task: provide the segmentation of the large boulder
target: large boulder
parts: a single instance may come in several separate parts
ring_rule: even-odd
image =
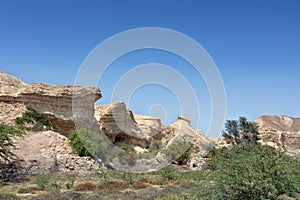
[[[275,149],[283,151],[290,155],[300,157],[300,118],[294,118],[283,116],[273,116],[262,116],[258,118],[255,122],[259,125],[260,139],[260,144],[267,145]]]
[[[24,111],[24,106],[21,105],[29,106],[41,113],[47,115],[54,129],[63,134],[68,134],[70,130],[75,129],[73,118],[73,114],[72,103],[76,102],[75,106],[81,110],[89,110],[93,112],[94,102],[101,98],[101,93],[99,89],[95,87],[69,86],[58,86],[42,84],[27,84],[17,78],[0,71],[0,102],[5,104],[6,106],[1,106],[0,115],[1,113],[0,120],[12,121],[4,116],[17,116],[14,114],[20,112],[17,110]]]

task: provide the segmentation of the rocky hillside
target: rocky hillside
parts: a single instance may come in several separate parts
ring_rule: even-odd
[[[42,84],[28,84],[17,78],[0,71],[0,122],[13,125],[15,124],[15,119],[21,116],[26,111],[26,107],[30,106],[48,118],[54,131],[27,132],[23,138],[16,138],[15,141],[18,148],[15,152],[19,158],[17,165],[21,169],[21,173],[29,174],[36,173],[40,171],[58,171],[65,172],[74,171],[81,174],[93,171],[99,167],[99,164],[87,157],[79,157],[73,153],[67,137],[71,130],[76,129],[75,122],[77,116],[73,114],[72,103],[75,99],[77,103],[75,107],[82,111],[92,111],[81,121],[81,125],[87,122],[93,122],[93,132],[104,133],[110,143],[119,146],[126,146],[132,148],[137,153],[147,153],[152,146],[159,143],[166,148],[177,142],[190,141],[193,145],[193,150],[191,150],[185,164],[189,169],[198,169],[203,163],[203,158],[207,153],[208,147],[212,145],[213,140],[206,137],[200,130],[193,128],[190,124],[190,120],[180,115],[175,123],[166,126],[160,123],[160,119],[136,114],[127,109],[125,104],[121,102],[94,106],[95,102],[102,97],[99,89],[94,87],[68,86],[57,86]],[[261,116],[256,121],[259,126],[259,130],[261,133],[259,142],[276,149],[284,151],[291,155],[296,156],[300,156],[300,119],[278,116]],[[218,144],[222,146],[226,145],[222,139],[218,139]],[[160,157],[155,157],[153,162],[159,162]],[[11,167],[12,172],[17,170]]]
[[[30,174],[45,170],[46,171],[56,170],[64,172],[72,170],[82,173],[90,171],[92,169],[97,169],[97,163],[87,158],[81,158],[72,153],[67,137],[70,131],[76,129],[75,124],[76,117],[73,113],[72,106],[72,102],[77,101],[76,107],[83,111],[89,110],[93,111],[83,119],[89,122],[93,122],[93,130],[97,132],[102,131],[113,145],[127,145],[131,147],[138,153],[143,153],[148,151],[152,144],[158,141],[164,146],[170,146],[175,142],[188,140],[198,147],[187,160],[187,164],[192,168],[199,167],[202,162],[202,158],[200,155],[206,152],[200,147],[211,141],[200,131],[191,127],[189,119],[179,116],[176,122],[168,126],[161,124],[160,119],[150,117],[136,114],[127,109],[125,104],[121,102],[95,106],[94,103],[101,97],[101,93],[99,89],[94,87],[68,86],[57,86],[42,84],[28,84],[17,78],[0,71],[0,122],[8,124],[14,125],[16,118],[21,116],[26,110],[27,105],[31,107],[48,118],[52,127],[56,132],[51,131],[43,132],[27,132],[23,138],[15,138],[18,149],[15,151],[19,158],[19,164],[23,171]]]
[[[300,157],[300,118],[294,118],[283,116],[261,116],[255,121],[259,126],[259,132],[261,133],[260,138],[261,138],[260,142],[265,145],[267,145],[275,149],[283,151],[290,155],[296,156]]]

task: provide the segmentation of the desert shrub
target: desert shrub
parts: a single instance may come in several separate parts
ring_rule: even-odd
[[[84,144],[83,144],[79,135],[79,131],[75,130],[74,131],[70,131],[72,132],[68,135],[69,141],[70,139],[70,144],[72,147],[74,152],[78,154],[80,156],[91,156],[91,155],[87,149],[86,148]]]
[[[15,122],[19,128],[28,130],[37,131],[51,130],[51,126],[49,120],[43,115],[39,113],[34,109],[31,107],[27,107],[27,111],[24,112],[22,116],[23,117],[17,117],[15,120]]]
[[[87,183],[83,183],[75,186],[74,189],[76,191],[92,191],[96,190],[97,186],[96,185],[92,183],[86,182]]]
[[[38,188],[36,187],[29,187],[28,190],[29,188],[29,193],[34,194],[36,194],[38,192]]]
[[[48,174],[40,173],[36,175],[35,176],[33,181],[37,186],[38,190],[44,190],[48,184],[50,180],[50,175]]]
[[[104,160],[108,145],[102,140],[99,134],[84,128],[83,129],[70,131],[71,132],[68,137],[70,141],[70,145],[72,146],[74,152],[78,154],[80,156],[93,156],[91,157],[97,156],[98,158],[102,158],[102,160]]]
[[[0,124],[0,158],[4,160],[8,161],[15,157],[15,155],[12,151],[13,148],[15,148],[12,138],[16,136],[21,136],[25,133],[24,132],[12,126],[1,123]]]
[[[216,151],[216,155],[211,158],[208,162],[212,175],[210,181],[200,181],[196,187],[191,192],[191,194],[204,199],[277,199],[278,196],[283,195],[294,197],[300,192],[300,163],[297,159],[288,156],[264,146],[257,145],[246,149],[239,146],[234,146],[231,148],[221,148]]]
[[[134,189],[140,189],[150,187],[153,185],[151,184],[146,181],[139,181],[135,182],[132,186]]]
[[[167,181],[174,180],[178,177],[177,176],[175,168],[171,166],[167,166],[162,168],[159,170],[159,172],[161,176],[162,177]]]
[[[29,188],[19,188],[18,190],[18,194],[21,194],[30,193],[30,192]]]
[[[128,188],[129,186],[126,184],[122,182],[112,181],[105,183],[98,186],[98,189],[104,189],[119,190],[123,190]]]
[[[55,182],[50,184],[50,188],[53,188],[59,190],[63,187],[58,183]]]
[[[74,174],[66,174],[66,177],[68,182],[65,183],[65,185],[67,189],[70,189],[74,187],[74,184],[76,180],[76,175]]]
[[[123,172],[122,177],[122,179],[124,182],[125,183],[128,185],[133,185],[135,177],[136,174],[135,174],[128,172]]]

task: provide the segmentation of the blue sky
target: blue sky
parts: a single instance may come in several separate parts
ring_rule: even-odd
[[[131,0],[123,1],[83,1],[74,0],[50,1],[28,0],[24,1],[8,0],[0,0],[0,69],[30,83],[37,82],[60,85],[70,85],[74,83],[77,72],[85,57],[101,42],[113,35],[129,29],[144,27],[162,27],[172,29],[184,33],[202,45],[210,55],[218,67],[224,83],[227,99],[227,119],[235,119],[241,115],[253,120],[259,116],[265,114],[286,115],[300,118],[300,94],[299,90],[300,80],[300,11],[300,2],[296,0],[255,0],[241,1],[237,0],[217,1],[175,1],[167,0],[135,1]],[[206,132],[211,114],[210,96],[202,78],[194,72],[186,61],[168,53],[154,50],[146,50],[131,53],[122,57],[114,62],[98,85],[102,91],[103,99],[96,103],[110,103],[111,93],[118,80],[124,73],[138,65],[152,62],[165,64],[174,68],[186,78],[197,92],[200,110],[200,123],[195,125]],[[167,115],[161,112],[161,108],[152,109],[152,113],[165,118],[166,123],[173,122],[180,111],[176,98],[170,91],[157,85],[149,85],[139,89],[133,94],[128,106],[136,113],[148,114],[150,107],[159,104],[163,105]]]

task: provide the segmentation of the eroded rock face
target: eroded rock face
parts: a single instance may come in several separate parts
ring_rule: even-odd
[[[190,141],[199,149],[193,152],[189,161],[191,165],[202,162],[197,156],[201,155],[203,145],[210,141],[202,132],[191,127],[190,120],[180,116],[176,122],[168,126],[161,125],[160,119],[147,116],[139,115],[134,115],[131,111],[127,109],[125,104],[120,102],[98,106],[94,107],[94,102],[100,98],[101,94],[99,88],[91,87],[57,86],[42,84],[29,84],[25,83],[19,79],[0,71],[0,122],[14,124],[14,119],[21,116],[26,110],[26,106],[30,106],[47,117],[50,120],[52,127],[60,133],[56,133],[51,131],[43,132],[30,132],[22,139],[16,140],[19,150],[16,151],[28,173],[34,173],[40,170],[58,170],[63,172],[72,170],[79,171],[89,170],[89,167],[95,167],[94,161],[74,156],[65,136],[73,129],[87,126],[91,130],[99,134],[101,129],[111,142],[132,145],[136,151],[140,153],[146,152],[154,140],[161,140],[164,146],[170,146],[179,141]],[[74,113],[74,106],[77,112]],[[159,162],[157,158],[153,158]]]
[[[199,169],[205,162],[203,158],[211,150],[206,148],[212,141],[204,135],[205,134],[201,131],[192,127],[190,123],[190,120],[182,116],[178,116],[178,118],[176,122],[165,127],[164,128],[161,134],[162,136],[161,140],[164,144],[168,146],[173,144],[177,142],[190,142],[192,145],[192,151],[187,163],[188,164],[190,169]]]
[[[0,102],[5,103],[6,105],[10,104],[4,111],[2,106],[0,113],[1,113],[0,119],[5,117],[3,112],[12,117],[21,106],[11,106],[14,105],[21,105],[30,106],[39,112],[47,114],[53,127],[59,132],[64,134],[68,134],[70,130],[75,129],[73,119],[72,100],[76,99],[77,104],[76,106],[81,110],[85,111],[89,110],[93,112],[94,102],[101,98],[101,93],[99,89],[95,87],[67,86],[57,86],[42,84],[27,84],[17,78],[0,71]],[[7,110],[8,107],[12,109]]]
[[[260,141],[263,145],[267,145],[275,149],[284,151],[288,154],[294,156],[300,157],[300,118],[294,118],[283,116],[261,116],[255,121],[259,126],[260,137]]]
[[[51,131],[35,132],[28,131],[24,137],[19,137],[14,139],[14,142],[17,148],[14,152],[18,156],[19,168],[14,172],[25,175],[38,173],[43,172],[73,172],[78,174],[83,175],[87,173],[92,173],[100,167],[92,158],[88,157],[80,157],[73,153],[71,147],[70,147],[68,138],[56,132]]]
[[[146,116],[138,115],[134,115],[131,111],[127,109],[125,104],[122,102],[116,102],[116,103],[101,105],[95,107],[95,119],[99,122],[100,128],[113,143],[119,142],[126,143],[139,146],[145,148],[149,148],[151,142],[155,136],[160,133],[162,126],[159,119],[154,118]]]

